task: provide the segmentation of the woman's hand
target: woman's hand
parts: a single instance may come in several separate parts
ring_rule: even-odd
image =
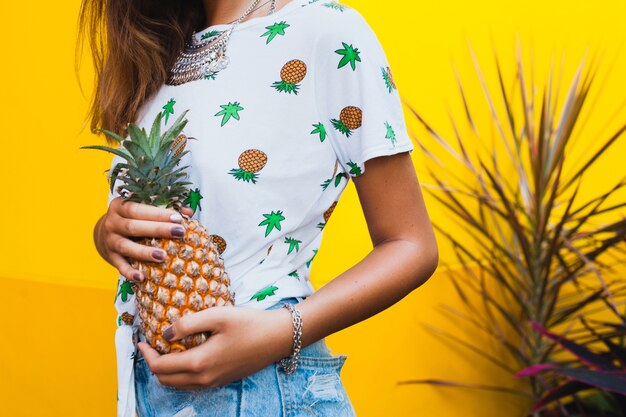
[[[170,340],[178,340],[185,336],[209,330],[211,335],[206,342],[182,352],[177,352],[161,355],[147,343],[141,342],[137,345],[152,373],[156,375],[161,384],[181,389],[214,388],[246,377],[291,354],[293,345],[293,326],[290,312],[284,308],[265,310],[232,306],[216,306],[179,318],[167,331],[172,328],[173,336]]]
[[[181,215],[177,211],[125,200],[120,197],[112,199],[106,214],[98,221],[94,230],[94,240],[98,251],[105,260],[118,269],[120,273],[129,280],[138,281],[143,280],[143,275],[139,270],[132,268],[126,257],[142,261],[161,262],[165,257],[165,251],[137,243],[129,237],[178,238],[184,236],[184,232]],[[182,207],[182,213],[189,216],[193,215],[193,210],[188,207]]]

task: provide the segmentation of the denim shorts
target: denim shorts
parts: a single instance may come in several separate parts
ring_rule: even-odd
[[[295,372],[288,375],[275,363],[247,377],[216,388],[207,388],[192,390],[178,390],[173,387],[161,385],[157,377],[152,374],[138,349],[134,363],[137,412],[139,417],[323,417],[355,417],[356,413],[343,385],[340,374],[347,355],[333,355],[323,339],[303,348],[300,352],[299,364]],[[298,298],[286,298],[267,309],[281,308],[281,302],[298,303]]]

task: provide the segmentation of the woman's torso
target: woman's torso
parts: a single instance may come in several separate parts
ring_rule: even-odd
[[[282,298],[308,296],[314,291],[309,279],[311,263],[320,246],[323,228],[348,180],[348,176],[343,174],[334,149],[320,126],[331,128],[317,111],[314,82],[316,29],[323,14],[341,12],[304,0],[292,0],[272,15],[251,19],[240,24],[232,33],[227,49],[230,62],[225,69],[208,78],[175,86],[165,85],[141,107],[139,125],[147,128],[158,112],[164,112],[165,129],[186,109],[188,122],[182,133],[196,140],[188,140],[183,165],[189,165],[194,214],[211,234],[219,236],[226,270],[229,274],[236,305],[265,308]],[[217,34],[228,25],[214,25],[195,34],[199,38]]]

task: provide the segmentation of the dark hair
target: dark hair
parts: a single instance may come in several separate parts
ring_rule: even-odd
[[[154,0],[83,0],[79,11],[77,41],[75,55],[75,70],[78,74],[84,39],[89,41],[95,73],[94,78],[95,89],[87,117],[91,118],[90,126],[92,133],[97,128],[110,130],[125,138],[127,124],[134,121],[142,104],[161,87],[167,79],[169,70],[192,32],[202,27],[206,17],[202,0],[159,1]],[[113,140],[106,136],[107,143],[113,144]]]

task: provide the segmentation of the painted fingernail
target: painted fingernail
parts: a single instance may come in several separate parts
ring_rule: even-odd
[[[163,336],[167,341],[170,341],[173,337],[174,336],[173,331],[173,325],[171,325],[164,331]]]
[[[185,232],[183,228],[181,227],[173,227],[171,231],[172,235],[177,237],[181,237],[184,236]]]
[[[137,272],[133,274],[133,280],[137,282],[139,282],[141,280],[141,276],[139,272]]]
[[[156,250],[152,252],[152,256],[156,259],[158,260],[162,260],[164,259],[164,255],[162,251],[161,251]]]
[[[175,213],[170,216],[170,220],[173,222],[179,222],[179,224],[182,220],[182,216],[179,213]]]

